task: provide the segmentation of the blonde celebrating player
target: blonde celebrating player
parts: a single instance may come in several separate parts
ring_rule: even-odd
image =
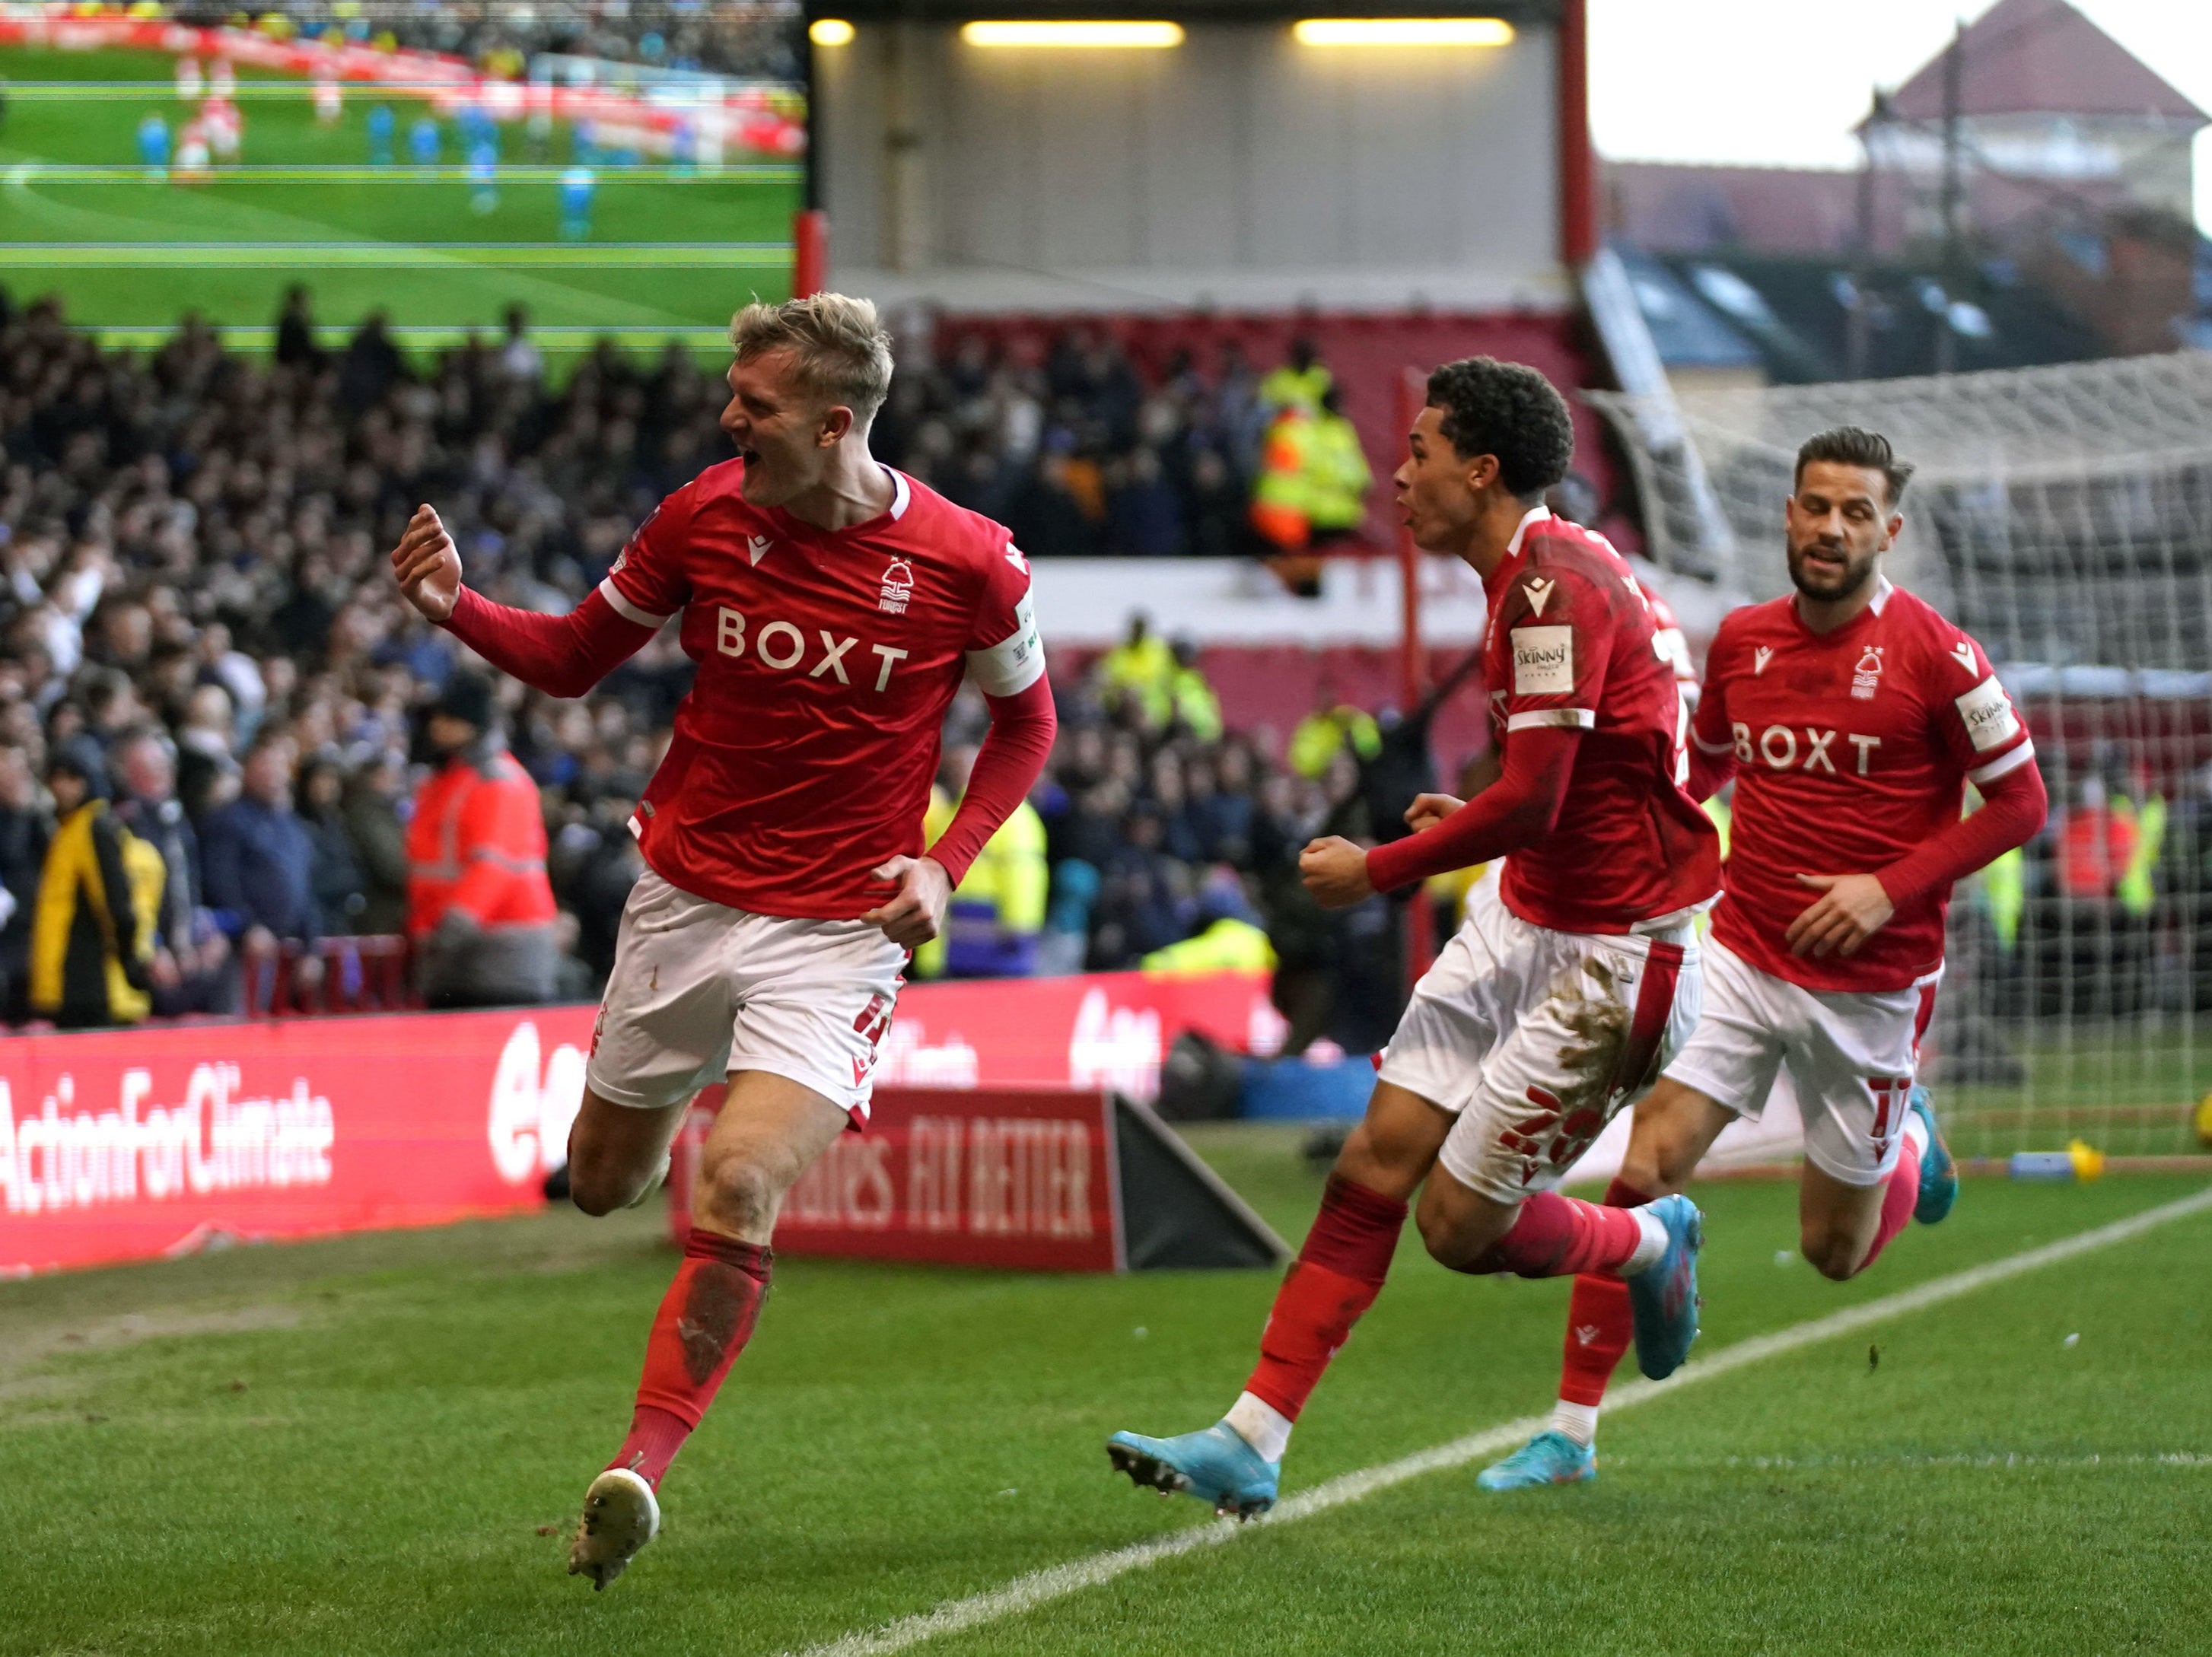
[[[634,536],[594,594],[559,618],[493,605],[462,586],[460,556],[432,509],[422,507],[392,556],[396,576],[414,606],[495,665],[551,695],[580,696],[679,615],[682,646],[699,667],[665,756],[630,821],[647,866],[628,901],[568,1151],[574,1200],[593,1215],[635,1202],[656,1184],[684,1108],[699,1089],[727,1079],[727,1094],[703,1150],[684,1259],[653,1321],[629,1436],[590,1488],[568,1566],[604,1588],[658,1530],[659,1482],[750,1337],[770,1278],[770,1237],[784,1193],[840,1132],[866,1124],[874,1067],[913,948],[935,936],[952,886],[1035,780],[1054,740],[1054,715],[1023,558],[1003,528],[872,460],[866,438],[892,374],[889,343],[868,301],[825,294],[738,313],[722,425],[739,452],[669,496]],[[927,848],[922,828],[947,705],[972,675],[994,717],[957,815]]]
[[[1732,843],[1708,951],[1704,1012],[1692,1036],[1634,1114],[1632,1143],[1606,1201],[1633,1208],[1677,1193],[1729,1121],[1759,1116],[1779,1069],[1787,1067],[1805,1120],[1800,1241],[1807,1259],[1837,1281],[1865,1269],[1911,1218],[1940,1221],[1956,1200],[1957,1176],[1915,1071],[1942,968],[1945,918],[1952,883],[2033,835],[2048,804],[2029,736],[1978,643],[1881,574],[1881,561],[1903,525],[1898,501],[1911,473],[1879,434],[1846,427],[1814,436],[1801,447],[1784,521],[1793,595],[1732,612],[1714,637],[1693,730],[1692,792],[1705,798],[1735,775]],[[1504,1490],[1594,1478],[1595,1424],[1606,1383],[1632,1339],[1630,1306],[1618,1282],[1585,1274],[1572,1290],[1561,1393],[1548,1430],[1480,1476],[1485,1489]],[[1984,796],[1982,810],[1960,816],[1967,780]]]

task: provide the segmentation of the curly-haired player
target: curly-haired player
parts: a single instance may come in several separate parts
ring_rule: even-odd
[[[1460,557],[1483,578],[1491,614],[1486,664],[1501,774],[1471,803],[1425,794],[1407,813],[1414,835],[1368,850],[1335,836],[1313,841],[1300,859],[1306,885],[1323,905],[1340,907],[1443,871],[1504,857],[1504,872],[1419,984],[1385,1054],[1364,1120],[1347,1139],[1303,1249],[1279,1288],[1247,1388],[1214,1428],[1165,1440],[1115,1433],[1109,1456],[1139,1485],[1190,1494],[1245,1517],[1272,1506],[1291,1423],[1355,1322],[1378,1295],[1417,1188],[1420,1234],[1436,1259],[1466,1273],[1603,1274],[1628,1283],[1641,1365],[1656,1377],[1680,1365],[1696,1332],[1695,1257],[1702,1239],[1698,1210],[1679,1195],[1632,1211],[1571,1199],[1551,1189],[1615,1112],[1643,1093],[1696,1018],[1699,996],[1693,917],[1720,887],[1717,834],[1682,787],[1688,771],[1674,674],[1633,574],[1603,538],[1553,516],[1541,503],[1571,458],[1572,425],[1559,394],[1534,369],[1476,357],[1437,369],[1396,477],[1400,505],[1419,546]]]

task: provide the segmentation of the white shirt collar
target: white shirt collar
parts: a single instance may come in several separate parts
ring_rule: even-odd
[[[1506,555],[1510,558],[1518,555],[1521,550],[1525,535],[1533,524],[1551,520],[1553,515],[1547,507],[1540,504],[1527,512],[1520,520],[1509,543]]]
[[[1876,589],[1869,603],[1869,608],[1878,616],[1881,614],[1894,589],[1886,576],[1878,576]]]
[[[885,467],[894,485],[894,497],[889,510],[889,515],[895,521],[902,518],[910,504],[911,497],[910,485],[905,475],[895,469]]]

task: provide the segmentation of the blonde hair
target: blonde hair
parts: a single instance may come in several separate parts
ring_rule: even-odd
[[[887,396],[893,368],[890,339],[871,300],[824,292],[775,305],[757,301],[737,312],[730,325],[730,339],[738,361],[781,349],[794,350],[797,377],[809,390],[852,409],[856,425],[866,426]]]

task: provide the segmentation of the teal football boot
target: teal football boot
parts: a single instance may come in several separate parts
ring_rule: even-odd
[[[1702,1213],[1686,1197],[1676,1194],[1658,1199],[1643,1209],[1665,1226],[1668,1242],[1659,1260],[1644,1272],[1626,1280],[1630,1294],[1638,1368],[1646,1379],[1662,1380],[1685,1363],[1698,1332],[1698,1256],[1704,1241]]]
[[[1913,1217],[1917,1223],[1932,1225],[1944,1219],[1955,1205],[1960,1187],[1955,1163],[1936,1122],[1926,1089],[1915,1085],[1909,1096],[1909,1110],[1921,1120],[1928,1135],[1928,1148],[1921,1157],[1918,1186]]]
[[[1482,1471],[1475,1480],[1481,1490],[1498,1491],[1592,1481],[1597,1477],[1594,1448],[1578,1444],[1561,1432],[1548,1429],[1536,1435],[1519,1450]]]
[[[1218,1514],[1249,1520],[1273,1507],[1277,1498],[1279,1464],[1267,1462],[1225,1420],[1208,1429],[1164,1440],[1125,1432],[1115,1432],[1106,1446],[1114,1469],[1127,1473],[1138,1486],[1152,1488],[1164,1496],[1183,1493],[1210,1503]]]

